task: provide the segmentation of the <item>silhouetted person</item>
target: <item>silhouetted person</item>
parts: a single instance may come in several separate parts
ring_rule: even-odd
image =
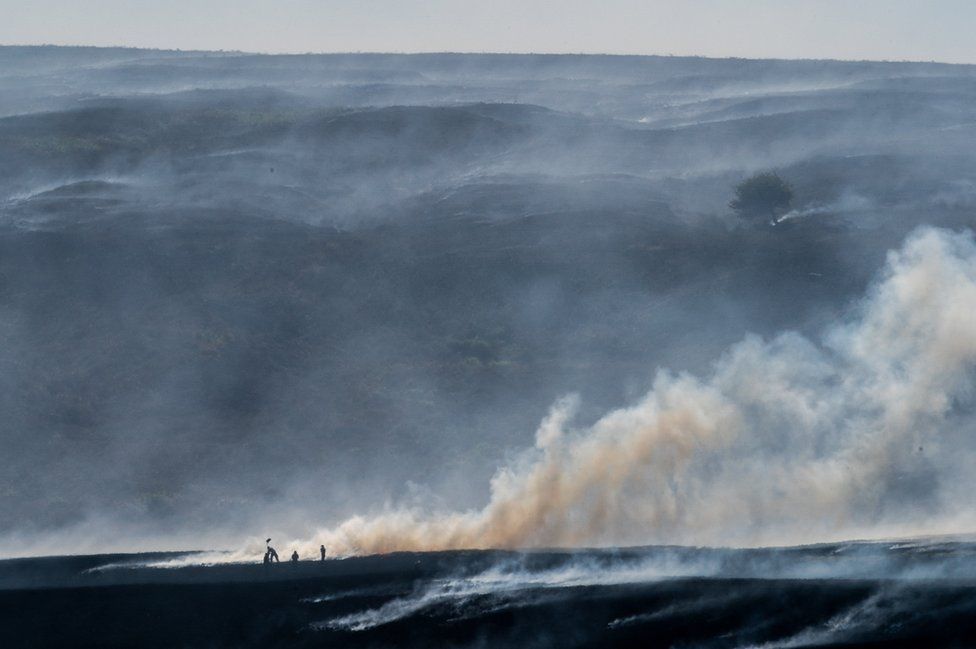
[[[321,561],[325,560],[326,553],[326,549],[324,545],[321,545],[320,548]]]
[[[291,560],[293,563],[297,563],[299,559],[299,555],[296,549],[291,556]]]
[[[267,549],[265,553],[264,552],[263,563],[266,565],[270,563],[270,553]]]
[[[267,546],[267,551],[268,563],[275,561],[280,562],[279,556],[274,548],[270,546],[270,538],[266,540]]]

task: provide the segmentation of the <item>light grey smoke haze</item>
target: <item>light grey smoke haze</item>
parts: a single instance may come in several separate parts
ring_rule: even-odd
[[[948,402],[945,426],[915,405],[899,429],[866,388],[880,384],[849,342],[851,324],[836,324],[910,232],[923,224],[955,231],[976,228],[976,67],[933,64],[597,56],[415,55],[258,56],[235,53],[0,47],[0,184],[0,481],[0,543],[5,555],[239,547],[246,538],[326,540],[335,552],[363,552],[390,547],[642,543],[668,539],[725,542],[847,534],[862,524],[873,534],[897,523],[924,532],[925,512],[949,516],[970,422],[966,394]],[[739,219],[727,208],[736,184],[756,171],[773,169],[795,187],[794,215],[770,229]],[[934,387],[890,381],[911,396],[926,400]],[[880,446],[866,436],[882,427],[904,437]],[[889,342],[868,351],[882,359],[894,349]],[[552,405],[567,393],[538,434],[532,435]],[[938,443],[908,439],[938,429]]]
[[[322,530],[305,544],[305,552],[323,543],[339,554],[483,547],[503,548],[668,543],[726,545],[789,543],[860,535],[944,531],[976,520],[968,497],[973,479],[968,463],[973,453],[971,403],[976,345],[976,247],[971,234],[923,228],[911,235],[900,250],[891,252],[881,276],[849,320],[829,328],[819,345],[789,331],[766,341],[752,335],[726,352],[707,379],[660,370],[651,391],[633,406],[611,412],[586,429],[572,428],[575,398],[559,400],[536,433],[536,448],[494,475],[489,503],[479,511],[438,513],[401,509],[351,518],[335,528]]]

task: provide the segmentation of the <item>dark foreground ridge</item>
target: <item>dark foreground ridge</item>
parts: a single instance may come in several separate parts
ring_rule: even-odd
[[[1,646],[362,647],[740,647],[971,646],[976,636],[976,544],[956,541],[830,544],[797,548],[738,550],[667,547],[603,550],[516,552],[484,551],[413,553],[268,566],[237,564],[152,567],[188,555],[172,553],[19,559],[0,562],[0,642]]]

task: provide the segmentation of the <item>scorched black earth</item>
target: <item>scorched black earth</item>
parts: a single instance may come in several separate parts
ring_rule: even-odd
[[[7,647],[69,646],[218,647],[598,647],[965,647],[976,641],[976,544],[942,540],[929,542],[829,544],[796,548],[739,550],[663,547],[615,550],[512,552],[486,551],[413,553],[272,565],[195,564],[195,554],[111,555],[8,560],[0,563],[0,645]]]

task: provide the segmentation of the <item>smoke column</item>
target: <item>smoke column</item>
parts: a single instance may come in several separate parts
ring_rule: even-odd
[[[588,428],[573,427],[577,397],[560,399],[537,430],[535,447],[494,475],[487,506],[476,511],[444,512],[389,508],[372,516],[356,516],[295,545],[308,555],[324,543],[332,554],[360,554],[407,550],[581,546],[665,543],[731,545],[807,542],[866,535],[971,531],[974,451],[973,378],[976,359],[976,245],[971,234],[925,228],[912,233],[900,250],[890,252],[883,272],[860,303],[816,343],[789,331],[767,341],[751,335],[725,352],[707,379],[659,370],[651,390],[633,406],[611,412]]]

